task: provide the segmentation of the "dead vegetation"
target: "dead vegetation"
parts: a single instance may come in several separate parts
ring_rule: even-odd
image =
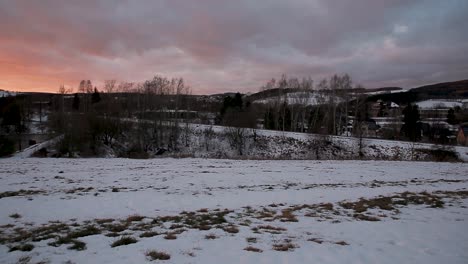
[[[145,255],[148,259],[152,261],[155,260],[168,260],[171,258],[169,254],[165,252],[153,250],[152,250],[145,252]]]
[[[158,232],[148,231],[146,232],[145,232],[141,234],[140,233],[140,238],[146,238],[153,237],[159,235],[159,233]]]
[[[169,240],[173,240],[177,239],[177,238],[176,234],[172,233],[167,233],[164,237],[164,239]]]
[[[32,251],[34,249],[34,245],[30,244],[24,244],[20,245],[14,246],[9,249],[9,252],[16,251]]]
[[[210,234],[205,235],[205,239],[212,240],[216,239],[219,237],[212,233]]]
[[[441,208],[451,200],[464,199],[468,198],[468,191],[437,191],[432,193],[425,192],[417,193],[407,192],[386,196],[381,196],[373,198],[362,198],[356,201],[345,201],[335,204],[328,203],[295,205],[287,207],[283,204],[271,204],[271,206],[255,209],[246,206],[243,211],[232,215],[233,211],[220,209],[210,210],[203,208],[197,211],[189,212],[183,212],[178,215],[157,217],[149,217],[137,215],[132,215],[122,219],[102,218],[78,223],[74,221],[70,223],[64,223],[56,221],[38,227],[28,226],[17,227],[12,224],[0,226],[0,244],[7,245],[11,251],[24,251],[33,250],[35,242],[47,240],[49,246],[58,247],[65,244],[69,250],[86,250],[86,243],[77,239],[83,237],[101,234],[111,237],[121,237],[112,243],[112,247],[122,246],[135,243],[139,240],[131,236],[136,233],[141,238],[149,238],[163,234],[163,238],[167,240],[177,240],[178,235],[189,230],[202,230],[219,229],[231,234],[239,234],[239,225],[250,226],[253,222],[257,225],[251,228],[253,233],[269,233],[274,236],[288,232],[285,227],[265,223],[272,222],[288,224],[292,222],[297,222],[303,217],[313,217],[320,221],[329,221],[333,223],[345,220],[356,219],[364,221],[378,221],[387,216],[394,220],[402,207],[413,205],[425,206],[431,208]],[[273,249],[277,251],[290,251],[297,247],[290,239],[274,243]],[[347,245],[346,241],[328,241],[318,238],[311,238],[307,240],[319,244],[326,242],[339,245]],[[210,240],[220,238],[214,233],[209,233],[203,237]],[[258,237],[247,237],[246,241],[250,244],[257,243]],[[249,246],[243,249],[247,251],[258,252],[257,248]],[[21,217],[13,214],[9,217],[16,218]]]
[[[272,249],[276,251],[292,251],[296,248],[298,248],[298,245],[294,244],[289,241],[283,241],[285,242],[273,244]]]
[[[115,247],[137,243],[138,240],[130,236],[124,236],[119,239],[115,241],[111,244],[111,247]]]
[[[25,190],[21,189],[17,191],[9,191],[0,193],[0,199],[3,198],[17,196],[24,196],[31,195],[42,194],[46,193],[45,191],[41,190]]]
[[[252,246],[249,246],[243,249],[246,251],[247,251],[259,253],[263,252],[264,251],[260,249]]]
[[[232,225],[228,226],[227,226],[223,228],[224,231],[228,233],[235,234],[239,232],[239,230],[236,226]]]
[[[22,217],[20,214],[16,213],[14,214],[9,215],[10,219],[11,218],[17,219]]]

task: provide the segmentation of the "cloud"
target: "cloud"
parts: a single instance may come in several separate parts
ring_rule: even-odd
[[[255,91],[267,80],[285,73],[296,76],[310,76],[316,80],[335,73],[349,72],[354,80],[368,87],[394,85],[409,87],[426,83],[466,78],[468,74],[468,36],[462,32],[468,27],[468,2],[461,0],[444,1],[428,0],[413,1],[395,0],[366,0],[344,1],[309,0],[230,1],[212,0],[185,1],[181,0],[145,0],[136,2],[123,0],[85,0],[72,2],[53,0],[33,1],[0,1],[0,70],[2,77],[0,89],[44,90],[56,91],[61,83],[76,87],[81,79],[91,79],[96,83],[109,78],[133,81],[141,81],[157,74],[184,77],[197,93],[211,93],[227,91]]]

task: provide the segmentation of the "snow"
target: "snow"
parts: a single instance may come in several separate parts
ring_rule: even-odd
[[[315,141],[329,140],[334,146],[323,151],[320,155],[320,159],[355,159],[359,150],[359,138],[343,136],[323,136],[316,134],[293,132],[288,132],[260,129],[254,129],[257,136],[257,141],[266,141],[267,148],[258,148],[257,143],[247,140],[244,153],[244,158],[259,158],[280,159],[286,157],[289,159],[317,159],[313,148],[317,147]],[[430,150],[442,147],[434,144],[404,141],[390,140],[367,138],[363,138],[362,142],[363,148],[363,152],[366,158],[371,159],[425,160],[423,150]],[[215,149],[210,152],[222,152],[225,157],[236,157],[236,153],[232,149],[225,135],[227,127],[196,124],[189,124],[190,128],[195,132],[191,135],[191,145],[186,149],[181,151],[196,157],[213,157],[212,153],[207,153],[204,148],[202,140],[204,131],[211,129],[215,132],[217,137],[213,139],[214,143],[212,144]],[[446,146],[453,149],[462,161],[468,161],[468,147],[460,146]],[[252,139],[253,129],[248,129],[247,138]],[[379,121],[378,124],[384,124],[384,121]],[[411,155],[416,151],[417,155]],[[392,121],[387,124],[394,124]],[[334,151],[332,154],[330,150]]]
[[[204,207],[209,211],[226,208],[233,211],[225,217],[239,227],[239,233],[231,234],[217,228],[205,231],[192,228],[178,235],[176,240],[166,240],[161,235],[149,238],[138,238],[139,231],[124,231],[140,240],[134,244],[112,248],[110,244],[117,239],[100,234],[78,238],[86,244],[87,250],[79,251],[67,249],[68,244],[57,247],[47,246],[52,239],[32,243],[35,247],[31,252],[9,251],[8,245],[0,245],[0,263],[16,263],[21,256],[31,256],[31,263],[42,261],[57,263],[146,263],[145,251],[154,249],[168,252],[172,258],[165,263],[403,263],[465,263],[468,258],[468,235],[466,231],[468,218],[468,201],[464,198],[451,200],[445,197],[445,208],[430,208],[426,205],[403,206],[392,212],[373,209],[382,220],[376,222],[360,221],[345,213],[335,215],[330,213],[326,218],[308,217],[297,211],[298,222],[267,221],[245,214],[245,205],[257,210],[275,203],[281,209],[304,204],[332,203],[336,209],[341,201],[356,201],[361,197],[369,198],[406,192],[426,192],[430,193],[466,190],[468,186],[468,165],[464,163],[403,162],[389,161],[232,160],[212,159],[158,159],[142,160],[120,159],[47,159],[30,158],[24,159],[9,158],[0,160],[0,194],[23,190],[34,190],[39,192],[0,198],[0,230],[7,232],[9,224],[26,229],[55,221],[80,224],[100,218],[124,219],[131,215],[147,216],[142,222],[151,222],[152,217],[178,215],[183,211],[194,212]],[[278,235],[265,232],[254,233],[252,228],[261,224],[288,229]],[[286,238],[299,247],[283,252],[273,250],[271,245],[283,242]],[[249,252],[242,249],[249,245],[262,249],[261,253]],[[257,243],[247,243],[247,237],[257,237]],[[219,237],[214,240],[204,239],[208,233]],[[9,216],[16,213],[22,216],[16,219]],[[153,228],[160,231],[166,230],[162,226]],[[308,241],[319,238],[323,243]],[[342,241],[349,245],[338,245]]]
[[[17,94],[18,93],[4,90],[0,90],[0,98],[3,97],[16,96]]]
[[[30,157],[36,152],[43,148],[46,148],[56,143],[63,138],[63,135],[61,135],[46,141],[30,146],[29,147],[24,149],[21,151],[14,154],[12,158],[28,158]]]
[[[271,96],[267,98],[263,99],[255,100],[252,102],[257,103],[265,104],[276,103],[280,103],[287,102],[287,104],[296,104],[307,105],[307,106],[323,104],[325,102],[329,100],[329,96],[325,94],[318,92],[292,92],[286,94],[282,96]],[[338,103],[341,99],[336,99]]]
[[[455,100],[427,100],[423,101],[420,101],[415,103],[419,108],[424,109],[429,109],[446,108],[444,109],[457,107],[463,107],[463,103],[461,101]]]

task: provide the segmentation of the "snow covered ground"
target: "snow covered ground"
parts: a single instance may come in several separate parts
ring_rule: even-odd
[[[463,107],[463,102],[465,102],[465,100],[430,100],[420,101],[415,103],[419,108],[424,109],[443,108],[453,108],[458,106],[459,107]]]
[[[170,259],[156,261],[164,263],[441,263],[465,263],[468,258],[468,165],[464,163],[401,162],[387,161],[281,161],[190,159],[161,159],[141,160],[119,159],[0,159],[0,263],[149,263],[151,257],[145,256],[153,250],[170,254]],[[127,245],[111,245],[123,237],[127,237]]]

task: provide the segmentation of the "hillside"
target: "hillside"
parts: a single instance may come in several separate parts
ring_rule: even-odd
[[[398,104],[407,104],[407,103],[431,99],[464,99],[468,98],[468,80],[461,80],[459,81],[451,82],[447,82],[423,86],[411,89],[405,92],[395,93],[390,93],[380,94],[374,95],[369,97],[368,101],[378,101],[376,100],[390,101],[394,102]]]

